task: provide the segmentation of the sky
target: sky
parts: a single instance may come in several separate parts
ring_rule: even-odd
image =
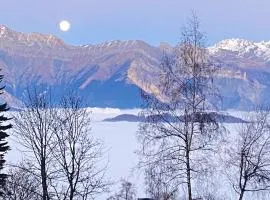
[[[242,38],[254,41],[270,40],[270,0],[22,0],[6,0],[0,2],[0,23],[9,27],[17,31],[26,32],[36,32],[53,34],[63,39],[66,43],[75,45],[94,44],[114,40],[143,40],[153,45],[157,46],[161,42],[167,42],[173,45],[179,41],[181,33],[181,29],[191,14],[192,10],[195,11],[201,23],[201,28],[206,34],[209,46],[223,39],[234,38]],[[67,32],[61,32],[57,24],[64,19],[71,22],[71,29]]]

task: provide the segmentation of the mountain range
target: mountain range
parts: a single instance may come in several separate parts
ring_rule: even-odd
[[[95,45],[75,46],[66,44],[60,39],[52,35],[36,33],[23,33],[14,31],[5,26],[0,26],[0,64],[1,72],[4,76],[4,85],[6,85],[4,99],[12,107],[16,108],[21,106],[28,88],[34,87],[38,90],[51,90],[56,98],[67,92],[74,91],[79,95],[83,97],[88,106],[103,107],[107,107],[130,108],[139,107],[141,103],[140,94],[140,88],[147,92],[158,94],[158,90],[157,83],[160,70],[160,62],[164,51],[170,51],[173,47],[165,43],[161,43],[160,46],[152,46],[143,41],[136,40],[132,41],[113,41]],[[241,39],[226,39],[208,48],[210,54],[212,59],[220,63],[220,70],[215,79],[222,97],[222,109],[248,109],[258,104],[266,104],[270,103],[270,42],[254,42]]]

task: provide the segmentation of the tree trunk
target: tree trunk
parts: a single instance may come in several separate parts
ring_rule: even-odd
[[[239,200],[242,200],[243,198],[246,187],[247,182],[247,178],[245,175],[244,179],[245,177],[244,181],[245,179],[243,187],[241,188],[240,197],[239,195]]]
[[[185,146],[186,150],[185,154],[186,162],[186,174],[188,194],[188,200],[192,200],[192,195],[191,178],[191,174],[190,157],[190,139],[192,138],[189,138],[188,125],[189,121],[188,116],[188,112],[186,108],[185,109],[185,140]],[[192,129],[191,131],[193,131]]]
[[[186,168],[187,172],[187,179],[188,195],[188,200],[192,200],[192,195],[191,180],[191,175],[190,171],[191,172],[189,156],[189,152],[187,149],[186,156],[186,160],[187,158],[186,164],[187,170]]]
[[[47,183],[46,170],[45,162],[45,158],[42,158],[41,163],[41,171],[42,187],[42,200],[47,200],[49,199],[47,187]]]
[[[243,191],[242,189],[239,197],[239,200],[243,200],[244,193],[244,189]]]
[[[70,198],[68,199],[73,200],[74,196],[74,190],[72,185],[70,193]]]

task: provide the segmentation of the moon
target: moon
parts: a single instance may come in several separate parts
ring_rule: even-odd
[[[60,30],[64,32],[66,32],[70,29],[71,25],[69,21],[65,20],[61,20],[63,21],[60,21],[59,26]]]

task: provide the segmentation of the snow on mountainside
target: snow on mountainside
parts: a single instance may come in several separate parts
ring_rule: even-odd
[[[212,47],[209,48],[210,52],[213,54],[219,53],[220,51],[224,50],[231,51],[237,53],[237,55],[242,56],[255,56],[259,58],[259,57],[265,60],[269,60],[270,58],[270,41],[266,42],[265,41],[259,42],[254,42],[242,39],[227,39],[219,42]]]
[[[240,62],[244,62],[242,63],[238,63],[242,65],[240,66],[247,67],[255,67],[255,65],[257,65],[257,67],[269,68],[265,70],[269,70],[270,52],[270,41],[266,42],[265,41],[259,42],[254,42],[242,39],[227,39],[219,42],[213,46],[208,48],[210,53],[214,56],[221,56],[226,58],[227,55],[228,59],[228,60],[233,58],[235,63]]]
[[[270,92],[270,42],[254,42],[242,39],[228,39],[221,41],[208,49],[213,59],[221,63],[221,70],[223,78],[219,78],[217,81],[222,91],[223,98],[223,102],[226,106],[225,107],[248,109],[252,108],[258,104],[269,104]]]
[[[139,92],[140,88],[146,91],[159,95],[159,90],[157,86],[161,58],[164,51],[172,52],[172,48],[170,45],[163,43],[158,47],[152,46],[142,41],[111,41],[96,45],[73,46],[66,44],[60,39],[52,35],[36,33],[23,33],[14,31],[5,26],[0,26],[0,65],[5,78],[6,90],[10,97],[17,99],[9,102],[19,102],[25,94],[26,88],[35,86],[39,89],[46,89],[50,88],[55,93],[57,97],[70,90],[74,90],[85,99],[89,106],[130,108],[140,106],[141,102]],[[270,101],[270,42],[261,42],[257,43],[241,39],[229,39],[220,42],[208,49],[212,58],[218,62],[220,66],[220,70],[216,80],[223,97],[223,108],[239,108],[244,109],[249,108],[258,103]]]

